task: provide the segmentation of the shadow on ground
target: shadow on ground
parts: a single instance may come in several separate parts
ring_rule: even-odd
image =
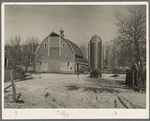
[[[86,91],[94,91],[92,92],[97,93],[108,92],[113,93],[120,93],[120,91],[110,88],[97,88],[91,87],[87,87],[83,90]]]
[[[19,93],[17,99],[16,98],[16,103],[24,103],[23,99],[22,101],[21,99],[20,101],[21,93]]]
[[[79,87],[73,85],[69,85],[71,86],[66,86],[68,90],[77,90],[81,87]]]
[[[22,79],[18,79],[14,81],[17,82],[30,80],[36,79],[34,77],[30,76],[24,76],[26,77]]]
[[[24,81],[34,79],[34,78],[30,76],[30,77],[23,78],[25,79],[20,81]]]

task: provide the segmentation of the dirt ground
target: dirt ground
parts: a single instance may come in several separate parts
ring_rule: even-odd
[[[91,78],[90,79],[89,74],[82,74],[77,77],[77,75],[69,74],[71,75],[64,74],[36,73],[38,74],[33,74],[29,76],[24,80],[20,81],[21,80],[15,80],[15,82],[17,97],[18,98],[17,103],[12,102],[13,100],[12,93],[12,89],[11,87],[8,89],[4,91],[4,108],[13,108],[11,109],[18,108],[22,109],[27,108],[98,108],[102,109],[109,108],[130,108],[134,109],[138,108],[142,109],[146,108],[146,93],[144,92],[140,93],[130,88],[125,85],[125,75],[119,75],[119,77],[112,77],[111,78],[112,74],[103,74],[101,78]],[[12,83],[8,82],[7,82],[3,84],[5,88],[6,87],[10,85]]]

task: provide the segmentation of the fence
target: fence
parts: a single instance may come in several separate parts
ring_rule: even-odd
[[[12,73],[14,77],[14,79],[20,79],[24,78],[24,75],[21,68],[11,68],[5,67],[4,80],[4,82],[10,81],[10,72],[12,69]]]
[[[142,78],[141,77],[138,72],[139,71],[131,70],[126,70],[126,84],[129,86],[136,87],[145,88],[146,84],[146,81],[145,83],[146,79],[145,81],[143,80],[142,79],[143,83],[141,81]],[[144,73],[145,78],[146,78],[146,70]]]

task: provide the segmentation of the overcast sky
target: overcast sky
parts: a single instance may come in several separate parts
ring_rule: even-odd
[[[116,32],[116,26],[114,25],[117,21],[115,17],[116,13],[116,12],[120,12],[121,14],[126,15],[128,14],[127,7],[128,6],[118,6],[112,5],[107,6],[101,5],[103,6],[97,5],[98,6],[90,5],[58,5],[60,6],[52,5],[19,5],[6,5],[5,8],[5,40],[9,40],[11,36],[13,37],[17,35],[17,36],[21,36],[22,40],[27,40],[28,37],[38,37],[41,41],[53,31],[59,33],[60,29],[63,28],[65,37],[75,43],[79,44],[83,43],[87,43],[90,41],[91,37],[95,35],[96,34],[100,36],[103,42],[108,41],[109,41],[115,36]]]

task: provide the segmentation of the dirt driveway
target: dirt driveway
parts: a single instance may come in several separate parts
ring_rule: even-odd
[[[125,75],[119,75],[119,77],[112,77],[111,78],[112,74],[104,74],[103,73],[102,78],[90,78],[89,75],[79,75],[79,77],[76,76],[78,75],[56,74],[43,73],[39,74],[33,74],[24,80],[22,81],[15,81],[17,96],[19,97],[18,102],[19,103],[13,103],[12,100],[12,92],[11,88],[7,89],[4,93],[5,98],[4,99],[4,108],[59,108],[111,108],[146,108],[146,94],[137,92],[134,91],[125,85]],[[8,82],[4,84],[5,86],[6,87],[11,84]]]

